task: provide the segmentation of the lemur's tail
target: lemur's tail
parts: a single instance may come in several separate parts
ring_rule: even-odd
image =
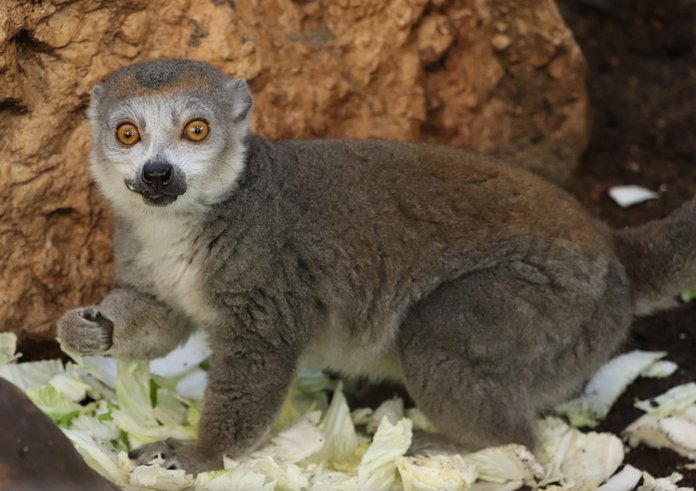
[[[665,218],[650,222],[638,227],[615,231],[614,236],[618,255],[625,267],[634,289],[635,301],[635,313],[644,314],[674,305],[676,296],[683,291],[696,288],[696,197]]]

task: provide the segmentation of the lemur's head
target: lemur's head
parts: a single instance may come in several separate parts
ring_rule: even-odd
[[[249,129],[248,114],[252,104],[252,99],[244,80],[228,78],[209,65],[201,62],[164,59],[130,65],[111,74],[104,83],[93,90],[89,116],[93,128],[92,171],[102,190],[120,212],[132,213],[157,207],[175,211],[190,211],[204,209],[223,198],[233,187],[243,165],[244,141]]]

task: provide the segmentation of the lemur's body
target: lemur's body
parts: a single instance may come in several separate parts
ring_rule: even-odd
[[[95,128],[94,173],[118,216],[115,246],[121,289],[114,290],[98,307],[70,311],[59,323],[59,335],[71,348],[86,352],[103,351],[128,358],[149,358],[167,353],[196,327],[207,329],[214,352],[197,445],[151,445],[148,450],[162,450],[184,467],[199,469],[218,465],[222,451],[234,454],[250,449],[265,434],[285,396],[296,369],[304,363],[331,367],[348,374],[400,380],[437,427],[470,448],[513,441],[531,444],[530,420],[544,407],[567,396],[615,350],[627,331],[634,311],[656,305],[695,279],[691,239],[696,237],[690,206],[667,221],[617,235],[590,217],[568,194],[528,173],[481,156],[446,147],[377,141],[360,142],[336,140],[271,142],[247,134],[247,113],[251,102],[245,86],[228,80],[203,64],[161,61],[133,66],[114,75],[96,95],[91,114]],[[196,143],[175,140],[188,118],[205,118],[207,138]],[[139,128],[141,140],[122,147],[108,141],[125,119]],[[667,266],[646,288],[630,284],[629,277],[639,277],[660,261]],[[669,259],[670,232],[684,241],[675,261]],[[642,262],[625,268],[625,260],[634,252],[644,256]],[[170,100],[185,94],[179,106]],[[142,95],[127,97],[135,87]],[[652,247],[658,256],[642,254]]]

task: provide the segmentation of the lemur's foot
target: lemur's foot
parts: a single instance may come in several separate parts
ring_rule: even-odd
[[[105,352],[112,346],[113,328],[113,322],[107,318],[95,307],[73,309],[67,312],[58,322],[57,336],[66,348],[81,354],[96,354]]]
[[[136,461],[138,465],[147,465],[159,455],[163,460],[161,467],[168,469],[182,469],[189,473],[196,474],[202,472],[214,470],[222,468],[223,464],[221,457],[213,457],[206,455],[194,444],[187,444],[171,438],[166,440],[146,444],[139,448],[129,452],[128,457]]]

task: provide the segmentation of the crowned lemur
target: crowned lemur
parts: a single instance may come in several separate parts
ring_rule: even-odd
[[[129,360],[163,356],[200,327],[208,333],[213,351],[197,441],[192,443],[164,442],[150,444],[136,454],[142,461],[161,451],[168,463],[194,471],[220,467],[222,454],[237,456],[266,437],[300,365],[325,366],[348,375],[399,380],[439,430],[469,449],[511,442],[533,445],[532,421],[539,412],[570,395],[615,350],[626,334],[633,315],[670,305],[673,294],[696,284],[696,202],[692,201],[665,220],[615,232],[590,216],[573,198],[559,188],[523,170],[482,155],[443,146],[385,141],[315,140],[268,141],[248,132],[252,99],[244,80],[231,80],[204,62],[158,60],[126,66],[94,89],[89,115],[93,128],[92,173],[117,216],[114,243],[119,285],[98,305],[70,310],[58,322],[58,336],[67,347],[80,353],[104,353]]]

